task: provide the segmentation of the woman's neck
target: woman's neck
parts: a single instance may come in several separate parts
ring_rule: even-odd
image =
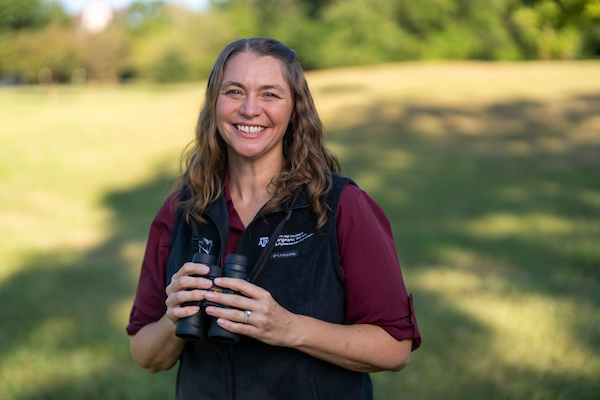
[[[264,205],[271,199],[272,195],[269,191],[269,185],[274,177],[282,171],[283,161],[277,162],[248,162],[245,160],[229,159],[228,172],[229,190],[234,206],[244,225],[247,226]]]

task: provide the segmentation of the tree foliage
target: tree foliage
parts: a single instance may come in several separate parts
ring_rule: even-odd
[[[96,34],[81,32],[54,0],[0,0],[0,76],[14,75],[22,81],[34,81],[40,69],[50,69],[57,80],[68,80],[72,71],[85,68],[92,79],[114,81],[127,76],[166,82],[205,78],[220,50],[228,43],[240,37],[268,36],[277,38],[297,51],[306,69],[423,59],[468,59],[491,60],[564,59],[594,58],[600,56],[600,0],[261,0],[211,0],[208,11],[196,13],[177,5],[157,1],[132,3],[126,12],[118,14],[108,29]]]
[[[50,24],[60,24],[62,25],[69,24],[70,20],[60,4],[52,1],[30,0],[0,0],[0,33],[4,33],[11,30],[30,29],[40,29]]]

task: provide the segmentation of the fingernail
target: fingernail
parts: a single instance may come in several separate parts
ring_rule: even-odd
[[[214,279],[214,283],[217,284],[222,283],[222,278],[218,277]]]

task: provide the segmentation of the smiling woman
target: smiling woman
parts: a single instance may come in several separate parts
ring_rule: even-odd
[[[403,369],[420,340],[411,299],[406,292],[389,223],[379,206],[350,180],[340,175],[337,159],[324,147],[322,125],[295,52],[276,40],[264,38],[238,40],[226,47],[217,59],[209,78],[205,99],[196,128],[196,140],[183,159],[184,171],[173,194],[169,197],[153,222],[128,330],[134,360],[151,372],[167,370],[180,360],[177,394],[186,399],[219,398],[251,399],[262,398],[310,399],[320,398],[368,399],[374,397],[368,372]],[[223,342],[211,334],[214,326],[233,333],[233,342]],[[240,277],[250,276],[249,280],[233,278],[227,273],[232,255]],[[193,330],[183,332],[184,324]]]

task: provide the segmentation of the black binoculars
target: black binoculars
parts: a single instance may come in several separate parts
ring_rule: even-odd
[[[180,319],[177,324],[176,329],[176,336],[191,341],[202,341],[208,338],[216,342],[229,343],[237,343],[239,340],[239,335],[230,332],[218,325],[215,319],[205,313],[206,306],[227,307],[222,305],[205,300],[198,302],[183,303],[183,306],[188,306],[195,305],[200,307],[200,311],[194,315]],[[195,253],[191,262],[207,265],[210,269],[209,273],[203,277],[212,281],[216,278],[221,276],[246,280],[248,278],[247,269],[248,261],[247,257],[237,254],[230,254],[226,256],[223,270],[217,265],[217,261],[216,257],[208,254],[200,253]],[[217,291],[230,294],[235,292],[233,290],[221,288],[213,284],[207,291]],[[195,277],[200,277],[203,275],[192,275]]]

